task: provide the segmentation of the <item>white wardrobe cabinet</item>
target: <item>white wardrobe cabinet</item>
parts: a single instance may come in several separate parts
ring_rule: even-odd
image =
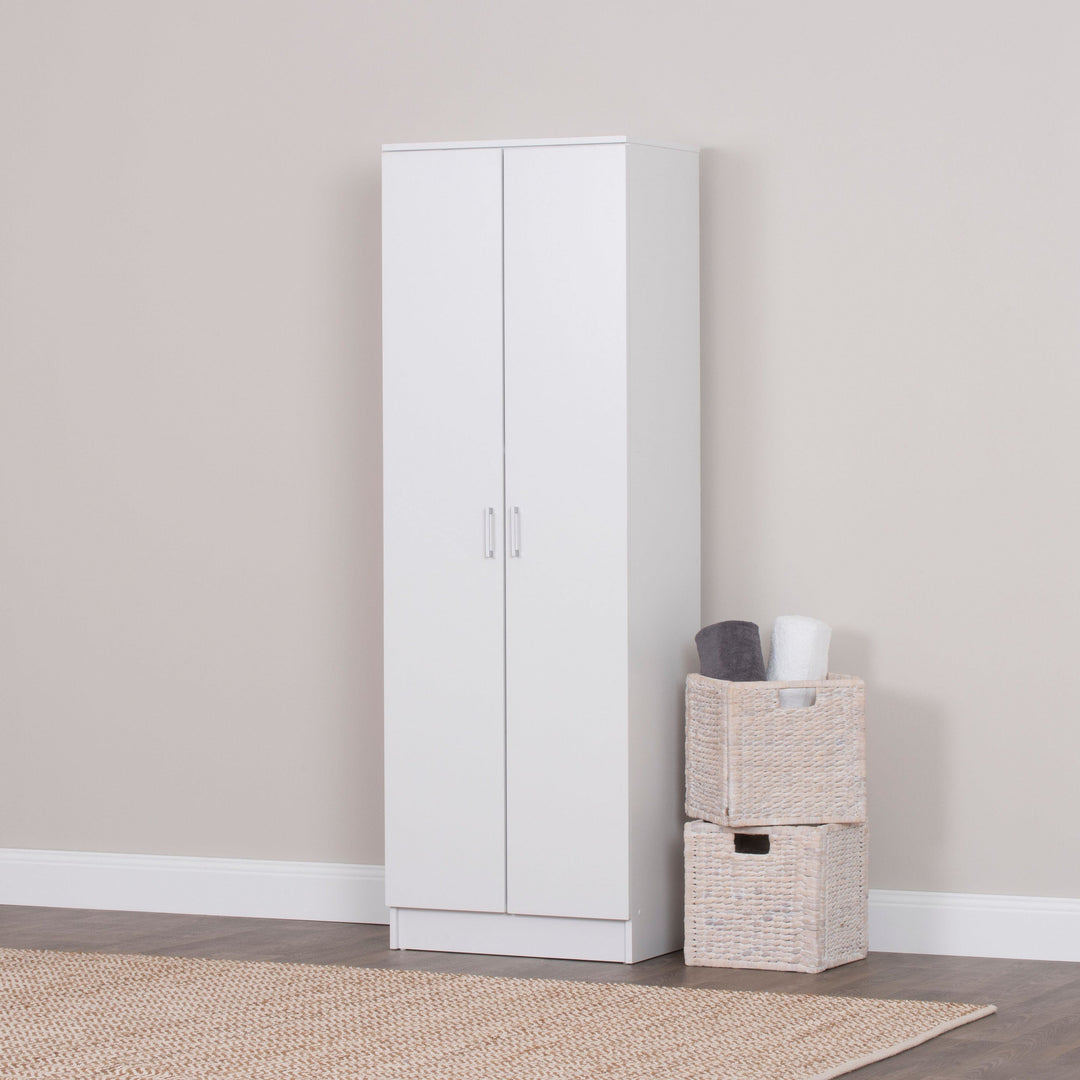
[[[693,150],[620,137],[590,139],[392,146],[383,152],[384,560],[387,899],[394,947],[635,961],[681,945],[682,694],[699,624],[698,158]]]

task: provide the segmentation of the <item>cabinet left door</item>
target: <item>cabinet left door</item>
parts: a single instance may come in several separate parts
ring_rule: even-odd
[[[506,910],[503,473],[502,150],[389,151],[383,154],[384,685],[386,782],[387,903],[395,907],[501,912]]]

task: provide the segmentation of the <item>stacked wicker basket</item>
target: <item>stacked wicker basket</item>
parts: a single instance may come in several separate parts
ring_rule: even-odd
[[[867,853],[864,684],[860,679],[838,675],[808,682],[729,682],[692,674],[687,679],[686,812],[693,820],[685,826],[685,956],[687,964],[817,972],[864,957],[867,951]],[[780,689],[814,688],[815,704],[795,709],[780,707]]]

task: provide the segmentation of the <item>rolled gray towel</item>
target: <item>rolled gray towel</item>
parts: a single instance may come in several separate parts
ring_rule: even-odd
[[[728,620],[707,626],[698,632],[695,638],[700,660],[701,674],[711,678],[733,681],[765,681],[765,669],[759,627],[751,621]]]

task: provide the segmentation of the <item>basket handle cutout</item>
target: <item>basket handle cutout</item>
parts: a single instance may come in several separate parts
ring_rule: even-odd
[[[770,851],[770,837],[766,834],[749,834],[735,833],[734,838],[734,849],[736,853],[747,854],[767,855]]]
[[[817,688],[784,688],[777,690],[777,707],[786,709],[814,707],[817,703]]]

